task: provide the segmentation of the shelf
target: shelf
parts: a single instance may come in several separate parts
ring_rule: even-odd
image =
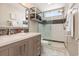
[[[33,14],[34,18],[30,18],[31,20],[42,24],[42,20],[37,19],[37,18],[39,15],[38,16],[36,15],[42,12],[38,9],[39,8],[34,7],[30,8],[30,13],[29,13],[31,17],[31,14]]]
[[[30,12],[30,14],[35,14],[37,12]]]
[[[40,23],[43,22],[37,19],[33,18],[30,20],[35,21]]]
[[[34,18],[30,20],[43,24],[46,24],[46,21],[45,20],[41,20],[41,21],[37,19]]]
[[[30,12],[30,14],[36,14],[34,13],[38,14],[42,12],[40,12]]]
[[[33,7],[29,9],[31,10],[30,13],[34,13],[38,14],[42,12],[38,9],[39,8]],[[32,10],[33,10],[33,11],[32,12]]]

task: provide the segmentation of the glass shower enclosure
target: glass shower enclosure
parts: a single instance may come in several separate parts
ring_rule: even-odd
[[[42,39],[47,40],[51,40],[52,38],[51,39],[52,34],[51,29],[51,24],[40,24],[39,22],[39,33],[41,33]]]
[[[41,32],[42,39],[47,40],[51,40],[52,38],[52,31],[51,33],[52,28],[51,25],[53,24],[43,24],[39,23],[38,28],[39,26],[38,31],[40,34]],[[46,19],[48,18],[45,19],[44,14],[44,13],[39,14],[42,16],[42,20],[47,20],[50,18]]]

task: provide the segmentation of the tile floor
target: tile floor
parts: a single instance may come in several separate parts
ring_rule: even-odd
[[[45,56],[69,56],[68,52],[65,47],[64,44],[65,43],[60,43],[56,42],[44,41],[43,39],[42,44],[42,54],[40,55]]]

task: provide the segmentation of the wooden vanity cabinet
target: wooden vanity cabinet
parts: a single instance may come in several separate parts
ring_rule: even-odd
[[[28,56],[37,56],[41,55],[41,39],[40,41],[41,37],[39,36],[35,37],[33,37],[33,38],[28,40],[28,46],[29,44],[28,49]]]
[[[27,50],[28,52],[27,47],[28,49],[27,45],[27,41],[22,41],[15,43],[17,45],[15,45],[10,48],[9,49],[9,55],[14,56],[23,56],[27,55]]]
[[[8,51],[9,53],[8,49],[2,49],[4,50],[0,50],[0,56],[9,56],[9,55]]]
[[[35,36],[30,38],[19,41],[11,44],[5,45],[7,46],[0,47],[0,56],[37,56],[41,55],[40,51],[41,53],[41,39],[40,34],[39,36]]]
[[[39,37],[35,37],[33,41],[34,42],[33,46],[34,44],[33,50],[34,48],[34,56],[37,56],[41,54],[41,40],[39,40],[42,39],[38,36]],[[39,38],[39,39],[38,39],[38,38]]]

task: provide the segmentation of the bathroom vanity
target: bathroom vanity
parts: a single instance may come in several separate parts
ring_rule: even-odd
[[[38,33],[17,33],[19,34],[8,35],[0,36],[0,56],[37,56],[41,55],[41,35]]]

